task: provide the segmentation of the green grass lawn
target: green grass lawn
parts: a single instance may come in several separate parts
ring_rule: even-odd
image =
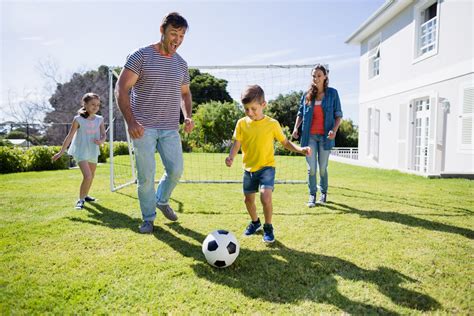
[[[244,239],[242,233],[249,219],[244,207],[240,184],[179,184],[173,194],[171,204],[178,211],[179,221],[173,224],[158,215],[153,235],[141,235],[136,231],[141,220],[135,186],[129,187],[115,193],[109,191],[109,164],[99,165],[91,194],[99,199],[99,203],[89,204],[81,212],[73,209],[82,175],[76,170],[36,172],[0,175],[0,314],[61,313],[160,314],[310,314],[316,313],[391,314],[474,314],[474,308],[474,250],[474,182],[460,179],[430,179],[388,171],[358,167],[330,162],[330,186],[327,206],[308,209],[305,205],[308,191],[305,184],[277,184],[274,194],[274,223],[277,242],[270,247],[261,242],[261,235]],[[221,228],[235,232],[241,247],[240,255],[230,268],[216,269],[207,264],[201,250],[201,243],[209,232]],[[305,171],[302,157],[288,157],[304,180]],[[232,167],[240,174],[239,164]]]

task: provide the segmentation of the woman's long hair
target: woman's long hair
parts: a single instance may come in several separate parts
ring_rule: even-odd
[[[305,103],[308,104],[315,99],[318,92],[318,90],[313,80],[312,81],[307,92],[306,93]],[[324,92],[326,92],[328,85],[329,82],[328,73],[329,72],[324,65],[320,64],[318,64],[312,69],[311,74],[312,75],[314,74],[316,70],[320,70],[325,74],[326,78],[324,82]]]
[[[99,95],[91,92],[90,92],[83,95],[81,105],[82,103],[82,107],[78,110],[78,114],[83,117],[87,119],[90,114],[87,111],[85,105],[88,102],[93,99],[96,99],[100,101],[100,99]]]

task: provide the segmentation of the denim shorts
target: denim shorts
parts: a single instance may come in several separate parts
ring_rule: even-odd
[[[243,182],[243,189],[244,193],[254,193],[259,191],[259,189],[270,189],[273,191],[274,187],[275,175],[275,167],[265,167],[255,172],[244,171]]]

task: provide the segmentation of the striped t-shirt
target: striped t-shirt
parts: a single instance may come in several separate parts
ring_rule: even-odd
[[[131,90],[130,96],[131,108],[135,119],[146,128],[154,128],[162,130],[178,130],[179,126],[180,109],[182,97],[181,94],[181,87],[190,83],[187,63],[184,60],[179,54],[175,53],[171,57],[162,55],[155,49],[153,44],[139,49],[130,54],[125,65],[125,67],[138,75],[138,80]]]

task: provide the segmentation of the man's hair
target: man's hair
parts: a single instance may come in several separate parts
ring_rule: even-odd
[[[165,31],[168,25],[170,25],[175,28],[180,29],[178,28],[183,28],[188,29],[188,24],[185,18],[182,16],[177,12],[173,12],[169,13],[164,17],[162,21],[161,26]]]
[[[247,104],[257,100],[258,103],[262,103],[265,102],[265,97],[263,89],[258,85],[248,85],[243,91],[241,95],[241,100],[242,104]]]

